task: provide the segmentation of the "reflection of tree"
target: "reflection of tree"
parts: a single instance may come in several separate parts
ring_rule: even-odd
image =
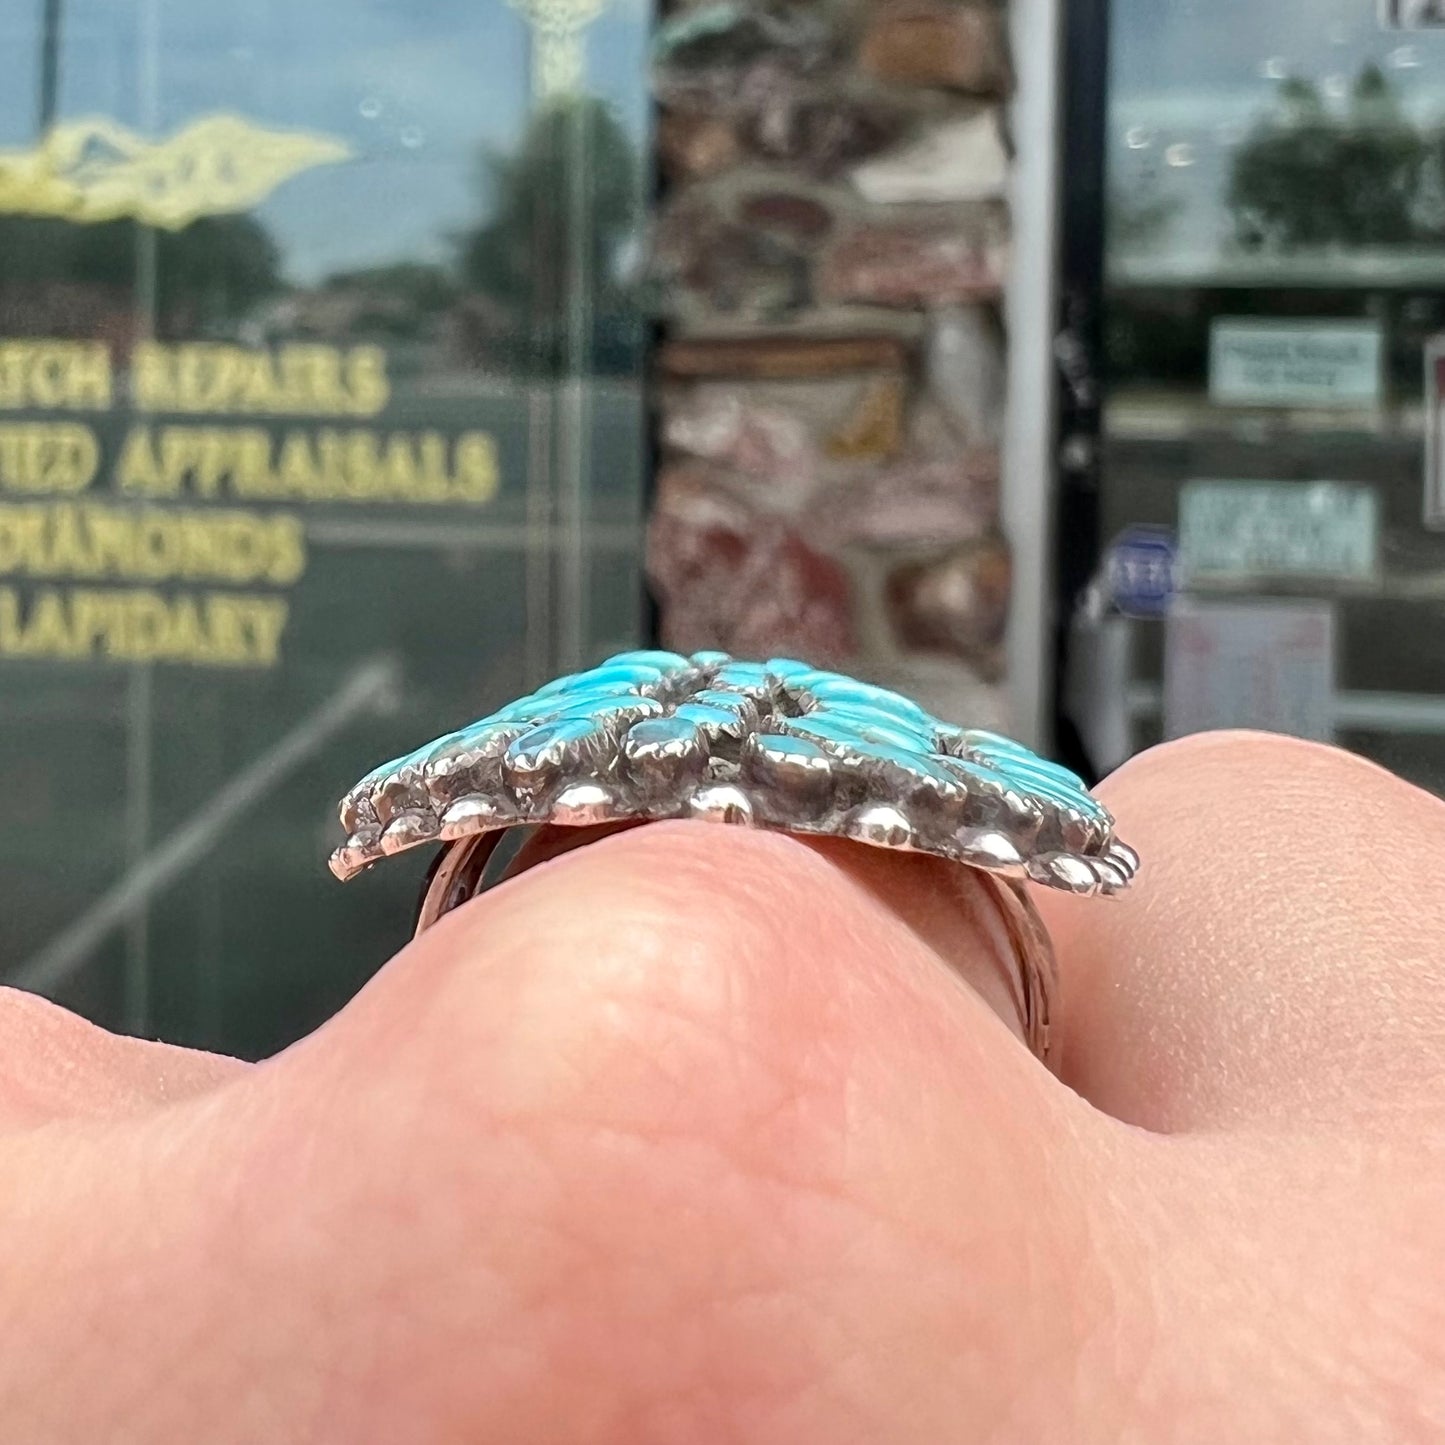
[[[461,274],[480,302],[472,306],[474,340],[490,361],[556,372],[575,364],[603,368],[629,364],[639,334],[634,286],[619,264],[624,246],[637,226],[641,194],[641,163],[633,144],[603,102],[590,97],[568,97],[551,102],[537,114],[515,154],[488,153],[484,162],[491,204],[490,219],[460,240]],[[586,355],[569,358],[568,333],[579,313],[591,317],[581,339]]]
[[[409,310],[423,314],[434,314],[445,310],[454,300],[457,288],[443,267],[422,262],[399,262],[394,264],[361,270],[335,273],[327,279],[326,287],[339,290],[361,290],[383,294],[405,305]]]
[[[152,230],[127,219],[86,225],[53,218],[0,215],[0,293],[38,319],[37,328],[56,334],[93,334],[100,319],[97,310],[111,317],[134,311],[153,264],[156,329],[160,335],[193,333],[234,323],[279,288],[279,256],[275,244],[257,220],[241,215],[202,218],[178,231]],[[54,298],[55,322],[46,325],[47,298]],[[91,298],[77,308],[78,295]]]
[[[1239,242],[1250,249],[1407,244],[1428,235],[1421,216],[1434,141],[1410,123],[1385,75],[1372,64],[1357,77],[1348,108],[1341,114],[1327,109],[1313,83],[1295,78],[1281,85],[1279,112],[1261,121],[1234,156],[1227,197]]]
[[[459,288],[453,276],[444,266],[422,262],[401,262],[390,265],[334,274],[309,298],[314,319],[330,318],[329,340],[338,335],[354,340],[361,338],[376,341],[424,341],[433,338],[456,302]]]
[[[1157,194],[1145,194],[1145,186],[1129,187],[1118,185],[1111,192],[1108,203],[1108,224],[1111,244],[1125,252],[1145,249],[1157,243],[1181,209],[1180,197]]]

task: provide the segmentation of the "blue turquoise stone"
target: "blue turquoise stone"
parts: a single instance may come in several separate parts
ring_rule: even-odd
[[[1019,791],[1030,793],[1052,803],[1096,816],[1101,815],[1103,810],[1083,788],[1030,767],[1021,761],[998,766],[996,770],[1001,778]]]
[[[957,733],[968,746],[986,750],[1033,757],[1037,755],[1033,750],[1014,740],[991,732],[975,729],[956,729]]]
[[[865,728],[887,728],[893,735],[885,740],[891,745],[915,748],[926,754],[937,753],[935,737],[931,728],[924,728],[892,711],[887,711],[861,703],[832,704],[805,715],[806,718],[826,717],[859,729],[862,736],[869,736]]]
[[[759,663],[733,661],[720,668],[712,680],[712,687],[723,689],[751,689],[769,686],[770,681],[767,669]]]
[[[695,694],[688,700],[694,704],[722,708],[740,715],[749,708],[750,702],[744,694],[720,689],[706,689]]]
[[[618,695],[610,694],[602,697],[580,697],[569,706],[554,716],[557,721],[578,719],[593,720],[602,726],[620,713],[639,719],[662,712],[662,705],[654,700],[635,694]]]
[[[986,760],[976,761],[950,758],[948,766],[963,778],[969,786],[991,789],[1004,788],[1050,806],[1092,813],[1096,806],[1086,793],[1054,778],[1032,774],[1020,761],[1006,765],[995,765]]]
[[[798,677],[814,674],[816,670],[810,664],[789,658],[774,658],[766,662],[765,667],[766,671],[783,681],[790,684]]]
[[[650,663],[633,661],[619,661],[561,678],[514,702],[491,716],[498,719],[526,716],[554,705],[558,698],[578,694],[631,691],[644,687],[653,687],[664,680],[666,673],[662,668]]]
[[[529,699],[489,721],[511,723],[521,722],[539,725],[569,715],[587,712],[600,716],[618,707],[636,703],[641,695],[634,690],[615,684],[561,693],[542,699]]]
[[[607,687],[617,690],[657,685],[666,675],[665,670],[653,664],[641,662],[618,662],[604,665],[586,672],[576,674],[561,691],[567,693],[600,690]]]
[[[688,668],[693,665],[688,658],[674,652],[655,650],[643,650],[620,653],[608,659],[599,670],[619,666],[629,666],[634,665],[656,667],[666,674]]]
[[[912,749],[905,749],[873,742],[863,742],[855,745],[856,752],[870,761],[888,764],[937,785],[941,790],[956,792],[959,786],[957,778],[950,774],[943,764]]]
[[[416,765],[417,754],[413,752],[396,759],[373,775],[376,781],[381,782],[400,773],[405,769]]]
[[[806,763],[828,762],[827,754],[814,742],[808,739],[784,734],[759,734],[756,739],[755,747],[777,758],[790,759]]]
[[[802,671],[789,675],[786,680],[790,688],[809,690],[826,683],[846,683],[852,680],[839,673],[813,668],[804,668]]]
[[[936,728],[936,720],[917,704],[891,691],[854,680],[839,677],[805,685],[810,694],[821,703],[844,705],[851,703],[868,707],[880,712],[887,713],[931,732]]]
[[[871,743],[899,749],[926,757],[929,751],[926,740],[921,740],[918,734],[892,719],[873,719],[853,717],[832,710],[812,712],[799,718],[788,720],[787,726],[790,733],[819,739],[845,747]]]
[[[507,749],[506,758],[509,763],[515,763],[551,748],[581,743],[597,734],[596,722],[585,719],[569,719],[552,722],[532,729],[518,737]]]
[[[515,733],[515,727],[484,725],[474,725],[451,734],[431,744],[425,751],[420,763],[424,769],[431,768],[444,759],[482,748],[493,739]]]
[[[979,749],[976,754],[984,762],[1003,771],[1051,781],[1079,792],[1087,792],[1084,781],[1069,770],[1029,752],[1012,754]]]
[[[628,742],[650,747],[663,747],[679,744],[701,743],[699,727],[692,721],[675,714],[671,716],[645,720],[637,723],[628,731]]]
[[[463,733],[454,733],[441,740],[435,740],[408,754],[393,761],[369,775],[366,784],[374,784],[396,776],[406,771],[422,771],[435,753],[444,745],[464,735]]]
[[[1007,778],[997,770],[988,766],[966,760],[949,757],[946,766],[951,773],[957,775],[969,789],[977,788],[982,790],[995,791],[1012,786]]]
[[[1088,789],[1083,779],[1071,771],[1041,756],[1014,740],[982,731],[969,731],[962,736],[966,746],[977,756],[989,764],[1005,771],[1013,770],[1020,776],[1042,780],[1047,779],[1087,797]]]
[[[526,764],[535,754],[586,744],[630,721],[629,738],[640,744],[701,744],[703,737],[738,736],[740,724],[754,712],[750,698],[764,698],[779,683],[800,698],[809,712],[771,724],[780,730],[756,740],[777,759],[828,757],[886,765],[945,791],[1007,789],[1106,823],[1109,817],[1078,776],[1007,737],[939,722],[915,702],[892,691],[790,658],[775,658],[765,663],[739,661],[717,651],[686,656],[661,649],[620,653],[597,668],[564,677],[466,727],[371,771],[357,788],[374,791],[405,773],[437,767],[468,753],[505,751],[509,762]],[[644,717],[638,713],[663,708],[652,695],[673,673],[710,668],[709,687],[691,696],[670,716]]]
[[[739,722],[739,713],[733,709],[696,703],[688,703],[678,707],[673,715],[705,730],[736,729]]]

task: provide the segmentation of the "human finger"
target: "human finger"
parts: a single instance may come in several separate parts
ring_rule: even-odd
[[[1445,804],[1344,751],[1265,735],[1219,734],[1168,745],[1131,762],[1100,789],[1145,864],[1134,888],[1110,908],[1087,907],[1065,896],[1038,900],[1055,936],[1064,973],[1064,1066],[1070,1082],[1099,1107],[1123,1119],[1171,1132],[1248,1122],[1356,1121],[1440,1115],[1445,1109],[1445,895]]]

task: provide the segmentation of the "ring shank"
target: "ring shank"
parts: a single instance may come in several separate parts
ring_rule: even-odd
[[[1029,1050],[1052,1070],[1058,1072],[1058,1051],[1052,1028],[1057,1009],[1059,973],[1051,938],[1023,883],[975,869],[995,905],[1006,933],[1016,967],[1012,977],[1015,1005]]]
[[[1015,1006],[1029,1050],[1056,1073],[1058,1065],[1057,1050],[1051,1027],[1057,1010],[1058,968],[1050,937],[1023,883],[978,869],[972,869],[996,909],[1008,939],[1014,964],[1010,980]],[[415,937],[434,925],[446,914],[485,890],[488,866],[505,830],[494,830],[448,845],[440,856],[424,890],[417,916]]]
[[[503,835],[503,830],[497,830],[447,845],[439,856],[423,890],[413,936],[417,938],[445,915],[481,892],[485,870]]]

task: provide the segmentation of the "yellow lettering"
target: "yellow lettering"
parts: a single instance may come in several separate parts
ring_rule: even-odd
[[[212,645],[210,635],[203,623],[196,598],[182,595],[171,603],[171,635],[169,639],[170,651],[175,659],[202,662],[213,660],[230,660],[217,657],[217,650]]]
[[[131,400],[137,410],[148,412],[163,412],[173,409],[175,390],[170,349],[157,343],[142,340],[134,345],[131,355],[130,378]]]
[[[270,464],[272,445],[270,436],[259,428],[232,434],[234,452],[233,467],[233,488],[237,496],[243,499],[254,497],[270,499],[278,495]]]
[[[409,438],[403,435],[394,435],[388,438],[384,466],[389,492],[408,500],[422,500],[422,490]]]
[[[290,587],[304,574],[307,563],[304,528],[299,518],[287,513],[133,509],[86,503],[0,505],[0,575],[40,578],[112,578],[130,581],[216,581],[240,585],[260,583]]]
[[[80,515],[73,505],[61,505],[53,508],[48,572],[62,576],[91,577],[96,573],[95,559],[88,545],[88,536],[83,527]]]
[[[258,595],[217,593],[167,595],[151,589],[41,589],[28,599],[12,586],[0,588],[0,656],[78,660],[98,657],[120,662],[151,662],[213,666],[275,667],[290,612],[285,600]]]
[[[478,505],[492,501],[498,492],[500,481],[500,471],[495,440],[489,433],[467,432],[459,440],[456,447],[456,494],[459,500]]]
[[[167,409],[179,412],[211,411],[217,409],[223,390],[218,374],[225,369],[225,349],[209,345],[195,344],[170,351],[170,373],[173,380],[173,389]]]
[[[345,434],[342,495],[345,499],[361,502],[382,499],[385,485],[385,479],[379,456],[379,440],[376,434],[368,431],[356,431]]]
[[[36,598],[22,642],[22,653],[29,656],[67,658],[76,656],[75,640],[71,631],[63,594],[51,589],[44,589]]]
[[[325,414],[344,414],[350,410],[350,402],[345,393],[342,381],[343,358],[341,352],[324,346],[292,347],[283,357],[285,373],[285,391],[293,398],[313,398],[315,411]]]
[[[162,655],[168,630],[168,617],[164,595],[154,591],[132,591],[126,595],[123,605],[119,608],[115,626],[108,630],[105,636],[107,654],[120,660],[142,662],[158,660]]]
[[[118,594],[98,591],[78,590],[71,594],[71,631],[78,654],[87,657],[93,656],[98,649],[103,649],[105,640],[115,626],[118,612],[117,601]]]
[[[98,575],[125,577],[137,575],[136,544],[134,513],[101,506],[87,506],[84,513]]]
[[[115,487],[124,495],[138,494],[153,497],[176,495],[168,473],[159,462],[154,447],[150,426],[136,426],[128,431],[114,470]]]
[[[386,353],[379,347],[361,346],[344,350],[311,344],[286,344],[273,351],[208,343],[191,343],[174,346],[151,342],[137,344],[132,357],[132,398],[137,409],[147,412],[171,412],[195,415],[374,416],[384,409],[390,398]],[[6,373],[0,369],[0,396]]]
[[[196,491],[204,496],[209,494],[201,483],[199,477],[205,453],[204,448],[205,431],[180,426],[163,428],[160,434],[160,462],[167,495],[178,496],[184,491],[187,478],[196,478]]]
[[[282,449],[278,472],[280,491],[285,495],[313,500],[321,491],[320,478],[312,448],[311,438],[305,432],[292,432],[287,435]]]
[[[182,570],[182,536],[179,517],[169,513],[148,513],[138,518],[136,525],[136,563],[146,576],[161,578],[171,576]]]
[[[280,644],[289,616],[289,605],[284,599],[257,597],[247,600],[244,604],[248,609],[249,632],[255,666],[273,667],[279,659]]]
[[[0,408],[106,410],[112,405],[113,389],[110,353],[105,343],[15,339],[0,342]]]
[[[362,346],[351,349],[346,361],[347,386],[351,394],[351,410],[358,416],[371,417],[380,413],[390,401],[390,386],[387,371],[387,354],[379,347]]]
[[[299,580],[306,570],[307,560],[304,528],[299,518],[285,514],[277,514],[270,521],[270,555],[264,578],[275,586],[290,586]]]
[[[268,352],[228,352],[225,362],[235,380],[229,382],[218,410],[223,409],[227,400],[232,400],[236,409],[250,413],[263,413],[289,410],[285,388],[279,380],[272,358]]]
[[[0,574],[8,575],[33,571],[34,560],[43,556],[46,515],[43,506],[0,507]]]
[[[67,358],[50,349],[36,355],[32,361],[29,380],[34,405],[43,408],[56,408],[65,404],[69,367]]]
[[[13,587],[0,588],[0,656],[15,656],[19,654],[22,639],[21,608],[19,595]]]
[[[89,486],[98,472],[100,459],[99,443],[89,426],[71,423],[0,423],[0,490],[31,495],[74,494]]]
[[[495,499],[501,483],[496,438],[474,430],[451,440],[438,431],[375,431],[363,428],[291,428],[276,434],[258,426],[206,427],[175,424],[158,427],[138,425],[127,435],[114,469],[115,486],[122,495],[157,500],[191,496],[211,501],[229,497],[247,504],[283,500],[305,503],[349,502],[383,504],[484,505]],[[76,457],[44,487],[5,477],[28,478],[36,468],[20,438],[6,438],[6,428],[0,425],[0,489],[56,491],[87,482],[98,465],[98,452]]]

